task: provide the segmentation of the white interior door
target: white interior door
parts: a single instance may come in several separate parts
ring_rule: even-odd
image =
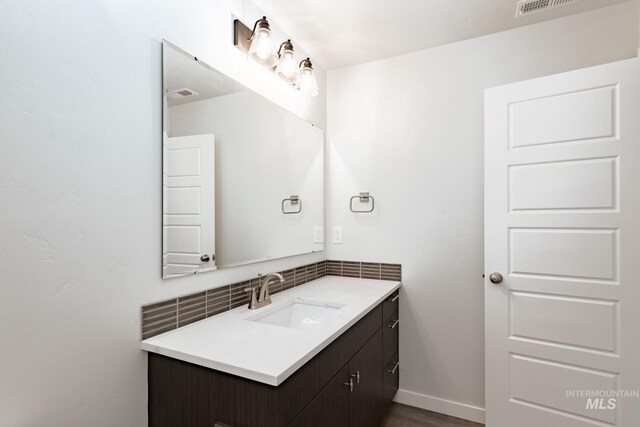
[[[214,165],[214,135],[207,134],[182,137],[165,138],[163,178],[163,269],[164,277],[172,277],[215,269],[215,208]]]
[[[487,427],[525,427],[640,426],[640,256],[640,59],[634,59],[489,89],[485,93],[485,276],[486,416]],[[501,284],[491,284],[490,272],[500,272],[504,278]]]

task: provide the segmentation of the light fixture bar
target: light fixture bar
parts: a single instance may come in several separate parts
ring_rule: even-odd
[[[234,21],[234,46],[244,53],[245,55],[248,54],[251,43],[250,39],[252,34],[252,30],[241,22],[240,20],[236,19]]]
[[[297,64],[294,58],[293,44],[290,39],[281,43],[277,52],[272,43],[272,36],[267,18],[264,16],[255,22],[252,30],[238,19],[234,19],[234,46],[254,61],[268,69],[285,82],[306,95],[312,97],[318,95],[318,86],[311,62],[309,58],[304,59]]]

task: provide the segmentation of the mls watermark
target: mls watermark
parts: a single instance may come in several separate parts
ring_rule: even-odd
[[[619,399],[634,398],[640,398],[640,390],[567,390],[564,397],[571,398],[581,398],[586,399],[585,409],[600,410],[611,410],[616,409]]]

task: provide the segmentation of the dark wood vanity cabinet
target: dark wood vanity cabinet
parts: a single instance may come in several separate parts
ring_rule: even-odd
[[[149,352],[149,427],[212,427],[216,426],[247,427],[314,427],[318,426],[347,427],[374,427],[379,425],[398,388],[398,291],[396,291],[280,385],[275,387]]]

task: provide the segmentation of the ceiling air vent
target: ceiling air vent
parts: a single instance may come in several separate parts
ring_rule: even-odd
[[[167,95],[171,98],[178,99],[186,97],[194,96],[198,95],[198,93],[190,89],[186,88],[182,88],[182,89],[173,90],[168,92]]]
[[[531,14],[564,6],[566,6],[577,3],[583,0],[520,0],[517,4],[516,14],[516,18]]]

